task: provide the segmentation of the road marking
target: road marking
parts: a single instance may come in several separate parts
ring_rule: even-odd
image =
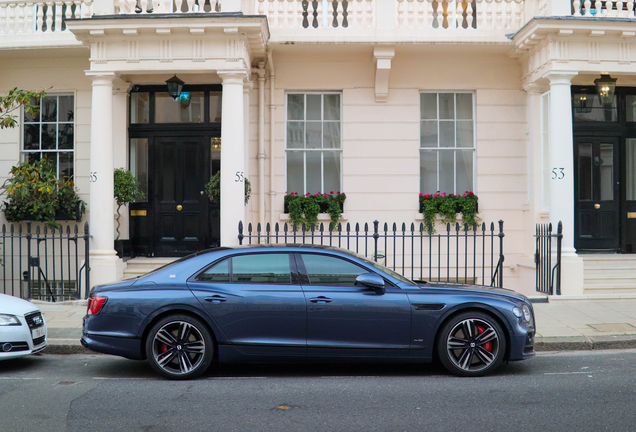
[[[544,375],[563,375],[580,374],[588,374],[591,372],[559,372],[557,373],[544,373]],[[598,373],[600,372],[596,372],[594,373]]]
[[[0,379],[9,380],[40,380],[45,378],[35,377],[0,377]]]

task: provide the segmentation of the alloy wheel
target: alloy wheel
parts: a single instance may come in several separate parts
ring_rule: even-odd
[[[490,367],[498,357],[500,346],[499,336],[497,330],[488,322],[484,320],[475,318],[468,318],[456,323],[449,333],[446,343],[446,347],[449,359],[459,369],[468,372],[480,372]]]
[[[154,334],[152,342],[152,356],[157,367],[167,376],[174,377],[190,375],[196,372],[201,366],[205,360],[206,348],[206,343],[205,338],[201,330],[191,323],[183,320],[174,320],[167,323],[158,329]]]

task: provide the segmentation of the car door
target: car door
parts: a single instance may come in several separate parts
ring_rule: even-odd
[[[385,294],[381,294],[372,289],[356,284],[356,277],[361,274],[375,272],[341,256],[317,253],[296,254],[298,269],[302,276],[301,282],[307,304],[307,335],[308,355],[319,356],[345,356],[360,357],[409,356],[411,317],[411,308],[407,295],[399,288],[387,285]]]
[[[243,354],[258,355],[304,355],[306,350],[306,308],[304,296],[300,285],[292,279],[292,262],[288,253],[252,253],[232,256],[214,264],[196,276],[195,280],[189,281],[189,287],[210,316],[230,340]]]

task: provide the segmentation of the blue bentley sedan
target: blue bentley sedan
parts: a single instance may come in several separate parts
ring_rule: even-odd
[[[83,327],[82,344],[92,350],[133,359],[146,359],[156,372],[169,379],[190,379],[202,374],[213,361],[224,362],[315,362],[324,360],[429,362],[437,358],[450,373],[461,376],[482,376],[492,372],[504,361],[523,360],[534,356],[534,315],[531,302],[524,296],[511,290],[474,285],[414,282],[387,268],[347,250],[332,247],[309,245],[260,245],[234,248],[216,248],[191,255],[138,278],[92,288]]]

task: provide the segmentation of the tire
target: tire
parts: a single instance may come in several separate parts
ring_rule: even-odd
[[[192,379],[200,375],[209,367],[214,355],[214,341],[206,325],[199,319],[186,315],[172,315],[163,318],[153,325],[148,334],[145,344],[148,361],[153,370],[159,374],[169,379],[180,380]]]
[[[487,314],[475,311],[462,313],[454,317],[444,325],[438,334],[437,343],[437,354],[444,367],[453,375],[468,377],[484,376],[496,370],[502,363],[506,350],[506,340],[505,335],[501,327],[493,317]]]

